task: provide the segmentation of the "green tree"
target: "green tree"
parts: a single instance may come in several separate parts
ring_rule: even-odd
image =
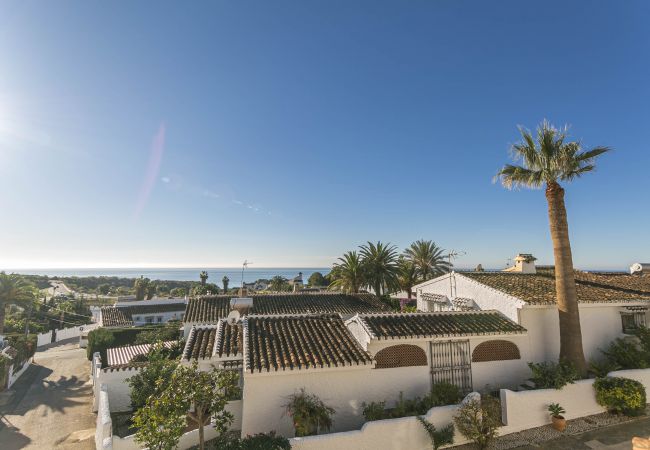
[[[136,300],[143,300],[150,290],[151,280],[142,276],[140,278],[136,278],[134,285]]]
[[[275,291],[280,292],[289,290],[289,286],[288,281],[287,279],[279,275],[275,275],[277,276],[272,277],[269,284],[269,288],[271,291]]]
[[[409,300],[412,298],[412,289],[418,282],[418,276],[417,269],[414,263],[400,256],[398,263],[398,269],[397,280],[399,288],[407,292],[407,296]]]
[[[35,291],[33,285],[17,274],[6,274],[3,270],[0,274],[0,334],[4,333],[4,327],[6,307],[11,304],[20,305],[26,305],[34,300],[35,296]]]
[[[329,274],[332,280],[331,287],[343,290],[344,292],[358,293],[360,289],[366,282],[364,267],[360,257],[356,251],[349,251],[339,258],[339,262],[334,264],[332,271]]]
[[[198,426],[199,434],[199,450],[205,450],[204,425],[211,416],[214,421],[214,427],[220,435],[226,432],[234,419],[233,415],[225,409],[228,401],[238,395],[237,375],[234,371],[213,369],[211,372],[199,371],[195,361],[191,366],[178,366],[168,380],[159,379],[157,383],[161,390],[159,395],[149,397],[144,407],[140,408],[134,415],[134,423],[139,429],[136,435],[136,441],[150,448],[167,450],[175,448],[184,430],[185,421],[188,418]]]
[[[183,297],[188,294],[186,290],[187,289],[178,287],[179,288],[175,288],[171,289],[170,294],[173,297]]]
[[[536,138],[527,130],[520,126],[522,140],[511,147],[516,164],[507,164],[500,169],[496,177],[508,189],[522,187],[538,189],[545,186],[551,237],[554,251],[556,296],[559,314],[560,344],[560,358],[572,362],[581,374],[586,374],[587,368],[583,350],[582,338],[566,209],[564,199],[564,189],[559,182],[568,182],[594,170],[597,157],[609,151],[608,147],[595,147],[589,150],[584,150],[579,142],[568,140],[567,128],[559,130],[545,120],[538,126]]]
[[[431,240],[417,240],[410,245],[404,252],[404,257],[415,265],[420,281],[426,281],[433,278],[448,272],[451,268],[449,262],[444,259],[444,250],[440,248]]]
[[[200,274],[201,285],[205,286],[206,283],[209,276],[207,271],[201,271]]]
[[[147,364],[133,376],[126,380],[130,387],[131,406],[135,412],[145,406],[149,398],[153,396],[155,397],[161,394],[161,390],[165,388],[164,381],[169,380],[178,365],[178,361],[173,359],[169,359],[165,353],[163,345],[160,343],[154,345],[146,356]]]
[[[396,247],[390,244],[375,243],[368,242],[360,247],[360,255],[362,258],[367,285],[371,287],[377,296],[389,292],[398,286],[397,279],[397,275],[398,271],[397,262],[398,257]]]
[[[222,279],[222,281],[224,293],[226,293],[228,292],[229,282],[230,281],[228,277],[229,276],[224,275],[224,276]]]
[[[60,303],[59,303],[57,307],[60,311],[60,327],[58,328],[62,329],[66,327],[64,327],[65,317],[65,313],[73,313],[75,310],[75,304],[70,301],[65,301]]]
[[[313,272],[308,279],[308,285],[312,287],[316,287],[327,286],[327,282],[324,276],[319,272]]]
[[[111,288],[111,286],[107,283],[101,283],[97,288],[97,292],[102,295],[106,295],[110,292]]]

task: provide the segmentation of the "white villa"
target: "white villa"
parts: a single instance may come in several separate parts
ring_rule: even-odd
[[[99,310],[98,319],[100,326],[109,328],[139,326],[155,324],[162,324],[172,320],[183,320],[187,303],[187,300],[183,298],[176,298],[174,299],[157,299],[137,301],[131,301],[124,303],[117,303],[113,306],[107,307],[103,307]]]

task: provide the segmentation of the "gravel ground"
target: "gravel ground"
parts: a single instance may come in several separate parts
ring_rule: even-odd
[[[556,431],[551,425],[547,425],[510,434],[497,438],[492,448],[499,450],[511,449],[524,446],[538,444],[564,436],[580,434],[589,431],[638,419],[638,417],[629,417],[622,415],[615,415],[607,413],[600,413],[602,414],[593,415],[567,421],[567,429],[563,432]],[[468,450],[477,448],[471,444],[465,444],[453,447],[454,450]]]

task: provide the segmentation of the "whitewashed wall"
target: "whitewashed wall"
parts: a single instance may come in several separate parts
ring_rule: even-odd
[[[100,386],[106,386],[108,393],[108,400],[111,407],[111,412],[121,412],[131,410],[130,388],[126,380],[139,372],[139,368],[114,369],[106,368],[97,370],[94,382],[94,389],[95,399],[100,399]]]
[[[49,332],[38,334],[37,337],[37,348],[51,343],[52,337],[52,331],[47,331]]]
[[[9,366],[9,375],[7,381],[7,388],[10,388],[30,366],[33,358],[29,358],[24,364],[22,368],[15,373],[13,373],[14,365]]]
[[[336,449],[375,450],[379,449],[384,450],[431,450],[431,443],[427,433],[415,417],[403,417],[405,418],[390,419],[365,423],[360,430],[326,434],[321,435],[290,439],[292,450],[327,450]],[[452,405],[433,408],[424,416],[439,429],[453,422],[453,417],[458,409],[458,405]],[[455,432],[454,444],[461,444],[468,441],[461,435]]]
[[[619,377],[631,379],[638,381],[644,385],[648,399],[650,399],[650,369],[636,369],[634,370],[625,370],[615,371],[608,374],[608,376],[613,377]]]

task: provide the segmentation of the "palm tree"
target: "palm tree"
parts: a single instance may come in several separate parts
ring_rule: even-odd
[[[347,251],[342,257],[338,258],[339,262],[334,264],[332,271],[330,273],[330,278],[333,280],[330,286],[347,292],[358,293],[360,289],[366,282],[364,267],[360,257],[356,251]]]
[[[367,285],[371,287],[377,296],[387,292],[398,286],[397,279],[397,260],[398,256],[396,247],[390,244],[384,244],[379,241],[375,244],[368,242],[360,247],[360,254],[365,270]]]
[[[5,312],[6,306],[10,304],[26,304],[34,299],[34,287],[17,274],[6,274],[4,271],[0,273],[0,336],[4,332]]]
[[[404,257],[415,265],[418,275],[421,281],[425,281],[448,272],[451,268],[451,264],[445,260],[444,250],[436,245],[433,241],[429,240],[426,241],[421,239],[414,242],[404,251]]]
[[[204,286],[205,286],[208,278],[209,277],[207,271],[201,271],[200,274],[201,285]]]
[[[399,257],[398,268],[397,281],[400,289],[407,292],[407,298],[410,300],[412,297],[412,289],[418,282],[418,276],[417,269],[414,263],[408,260],[403,257]]]
[[[275,275],[277,276],[272,277],[270,281],[269,286],[270,290],[279,292],[288,290],[288,280],[280,275]]]
[[[553,245],[555,265],[555,283],[559,317],[560,339],[560,359],[564,359],[574,364],[581,373],[586,373],[586,365],[584,357],[574,274],[563,188],[559,182],[569,182],[595,169],[595,161],[598,156],[609,151],[608,147],[595,147],[590,150],[583,150],[579,142],[567,142],[567,128],[558,130],[545,120],[538,126],[536,140],[530,131],[520,127],[522,141],[511,146],[515,162],[521,161],[521,165],[506,164],[498,173],[494,180],[499,179],[504,186],[509,189],[520,187],[535,188],[545,187],[551,235]]]
[[[226,293],[228,292],[229,280],[228,276],[224,275],[224,276],[222,279],[224,293]]]

